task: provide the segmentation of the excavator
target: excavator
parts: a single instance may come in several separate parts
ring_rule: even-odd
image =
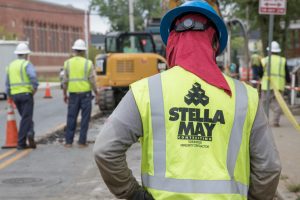
[[[95,61],[96,81],[97,87],[100,89],[98,106],[101,111],[112,111],[120,101],[129,88],[129,85],[134,82],[141,79],[161,72],[167,69],[167,62],[164,56],[162,42],[159,33],[155,35],[150,32],[113,32],[106,35],[105,42],[105,54],[100,54],[96,56]],[[170,0],[162,2],[166,5],[167,10],[163,11],[164,12],[178,6],[185,1],[180,0]],[[220,14],[218,7],[217,0],[206,0],[217,10]],[[159,31],[159,23],[157,23],[158,29]]]

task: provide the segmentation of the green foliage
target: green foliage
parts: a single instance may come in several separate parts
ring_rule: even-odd
[[[92,9],[98,12],[100,16],[108,18],[111,24],[110,31],[129,31],[129,16],[128,0],[92,0],[91,5]],[[161,13],[160,0],[134,0],[134,21],[136,30],[143,30],[144,20],[153,17],[160,17]]]
[[[94,64],[96,55],[101,54],[99,53],[103,53],[104,52],[100,50],[94,47],[95,46],[90,46],[89,48],[88,55],[89,53],[88,57]]]
[[[300,192],[300,184],[291,184],[287,186],[287,187],[290,192],[294,192],[295,193]]]
[[[0,39],[9,40],[14,40],[15,39],[15,35],[12,33],[7,32],[3,26],[0,26]]]
[[[248,21],[250,30],[260,30],[261,36],[262,36],[263,48],[265,49],[267,45],[268,41],[268,33],[269,15],[258,15],[259,0],[221,0],[220,2],[222,5],[223,11],[230,7],[229,18],[234,16]],[[273,39],[281,43],[284,51],[287,45],[286,43],[288,35],[288,27],[292,20],[300,19],[300,12],[298,11],[299,7],[299,0],[287,0],[287,10],[286,15],[276,15],[274,22],[274,30]]]

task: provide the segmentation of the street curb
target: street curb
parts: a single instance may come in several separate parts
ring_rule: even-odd
[[[37,136],[36,141],[37,144],[42,143],[42,141],[43,141],[55,134],[55,133],[63,131],[66,127],[66,123],[63,123],[59,125],[53,129],[49,131],[42,136]],[[101,112],[97,110],[98,111],[94,111],[91,115],[91,120],[95,119],[96,118],[100,117],[104,114],[102,113]],[[81,118],[80,116],[77,120],[77,125],[81,122]]]

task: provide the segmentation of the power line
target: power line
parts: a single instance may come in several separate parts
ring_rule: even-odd
[[[84,9],[83,11],[79,10],[72,12],[57,11],[47,10],[40,9],[28,8],[21,7],[9,5],[0,5],[0,8],[7,8],[19,10],[25,11],[29,11],[45,13],[59,14],[76,15],[85,15]],[[96,13],[89,13],[89,15],[99,15]]]

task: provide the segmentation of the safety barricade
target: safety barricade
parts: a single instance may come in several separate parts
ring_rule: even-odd
[[[241,67],[239,68],[240,80],[243,81],[252,80],[253,75],[252,73],[252,69],[250,68],[245,67]]]

